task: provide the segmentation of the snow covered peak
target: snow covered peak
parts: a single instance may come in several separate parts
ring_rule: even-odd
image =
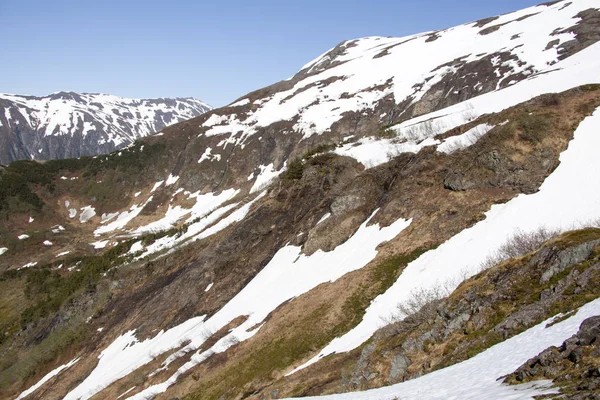
[[[178,98],[138,99],[124,98],[112,95],[69,92],[60,91],[44,97],[4,94],[0,94],[0,141],[7,142],[0,155],[0,163],[6,163],[18,159],[45,159],[71,157],[76,157],[107,152],[128,145],[136,139],[157,132],[167,126],[199,115],[213,108],[194,98]],[[16,136],[20,140],[10,140]]]
[[[334,124],[340,121],[349,113],[371,112],[387,101],[390,105],[386,111],[385,122],[392,123],[431,112],[482,94],[505,88],[534,75],[550,71],[556,63],[576,53],[594,42],[585,31],[598,31],[596,20],[600,4],[595,0],[576,0],[532,7],[505,15],[462,25],[441,31],[427,32],[405,37],[369,37],[343,42],[302,67],[299,73],[279,86],[279,91],[267,90],[250,97],[249,111],[243,116],[230,115],[225,119],[211,121],[206,132],[208,136],[232,132],[244,132],[236,141],[244,143],[245,138],[276,122],[293,121],[293,130],[302,133],[304,138],[328,132]]]

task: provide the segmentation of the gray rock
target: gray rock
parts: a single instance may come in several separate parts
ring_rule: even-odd
[[[410,364],[410,360],[406,356],[402,354],[397,354],[392,357],[390,368],[390,372],[388,380],[392,383],[398,382],[400,378],[404,375]]]

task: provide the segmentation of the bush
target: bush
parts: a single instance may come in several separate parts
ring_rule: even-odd
[[[294,180],[298,180],[302,178],[303,173],[304,169],[304,165],[302,159],[297,158],[291,161],[283,175],[283,179]]]
[[[304,160],[308,160],[314,156],[321,153],[325,153],[334,150],[337,146],[333,144],[322,144],[318,146],[308,150],[302,155],[301,159]]]
[[[504,261],[509,259],[523,256],[540,248],[543,243],[557,236],[561,232],[558,230],[541,227],[536,230],[528,232],[518,230],[503,244],[491,254],[487,258],[481,265],[482,270],[488,269],[495,266]]]
[[[400,314],[396,319],[401,319],[408,316],[412,316],[417,320],[414,322],[422,323],[434,317],[437,313],[437,302],[446,297],[452,292],[440,284],[437,284],[430,288],[419,288],[411,291],[409,297],[406,301],[398,303],[397,309]]]

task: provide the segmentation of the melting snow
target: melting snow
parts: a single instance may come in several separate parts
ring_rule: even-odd
[[[121,229],[124,227],[140,213],[146,204],[148,204],[154,197],[150,196],[145,203],[139,206],[135,205],[131,206],[129,211],[121,212],[115,220],[109,223],[98,228],[94,231],[94,235],[98,236],[105,233],[113,231],[117,229]]]
[[[469,228],[462,231],[434,250],[429,251],[408,265],[391,288],[372,302],[359,325],[343,336],[335,339],[304,366],[312,364],[322,357],[331,353],[350,351],[364,342],[380,327],[381,321],[395,312],[396,305],[406,299],[413,290],[451,282],[456,286],[465,276],[472,276],[478,272],[481,264],[493,249],[500,247],[508,237],[518,229],[532,231],[542,226],[564,230],[571,229],[578,224],[597,218],[600,212],[600,177],[595,171],[600,170],[600,159],[597,155],[597,150],[600,146],[600,135],[596,132],[600,122],[600,108],[593,115],[582,121],[567,149],[560,156],[560,164],[541,186],[538,192],[530,195],[520,195],[504,204],[493,205],[486,215],[486,219]]]
[[[16,400],[19,400],[24,398],[35,391],[41,386],[45,383],[52,378],[56,376],[64,370],[69,368],[80,360],[77,357],[68,363],[57,368],[53,370],[47,374],[39,381],[36,384],[20,394]]]
[[[303,397],[304,400],[391,400],[397,399],[408,400],[432,400],[455,399],[468,400],[491,399],[532,399],[536,396],[558,392],[557,388],[550,388],[551,381],[540,381],[518,386],[504,385],[498,378],[513,372],[525,362],[551,346],[557,346],[577,332],[581,323],[587,318],[600,314],[600,298],[581,307],[575,315],[559,323],[546,327],[551,318],[514,337],[494,346],[470,359],[443,369],[433,372],[421,377],[394,385],[377,389],[358,392],[315,397]]]
[[[174,176],[171,174],[170,174],[165,183],[165,186],[169,186],[174,184],[175,183],[179,180],[179,176]]]
[[[164,181],[161,180],[161,181],[156,182],[153,187],[151,191],[152,194],[157,188],[161,186]]]
[[[111,383],[152,360],[152,356],[176,348],[188,339],[192,342],[184,350],[196,350],[207,338],[206,332],[215,332],[240,315],[249,315],[248,319],[242,324],[216,343],[209,351],[221,352],[228,348],[233,337],[243,341],[257,332],[250,329],[260,323],[271,312],[281,304],[310,290],[322,283],[334,281],[349,272],[363,267],[377,255],[377,245],[394,237],[410,224],[410,221],[399,220],[384,229],[375,224],[367,227],[370,217],[348,241],[330,252],[317,251],[309,257],[301,253],[301,247],[287,246],[279,250],[264,269],[226,305],[208,320],[203,316],[193,318],[166,331],[161,331],[153,338],[140,342],[134,337],[134,331],[130,331],[118,338],[102,352],[96,368],[81,384],[66,396],[65,400],[82,398],[87,399]],[[150,387],[132,398],[141,398],[163,392],[184,372],[205,359],[209,353],[205,352],[200,354],[196,354],[167,381]],[[172,360],[183,355],[183,349],[168,359]],[[328,265],[328,269],[323,269],[321,265]]]
[[[104,241],[99,241],[89,244],[91,245],[96,249],[102,249],[106,247],[106,246],[109,242],[109,240],[102,240]]]
[[[32,267],[37,265],[39,263],[35,262],[32,262],[28,263],[17,269],[19,270]]]
[[[329,213],[324,214],[321,219],[317,222],[317,225],[329,218],[331,215],[331,213],[327,212]]]
[[[81,223],[85,223],[86,222],[96,215],[95,208],[91,206],[88,206],[81,208],[81,213],[79,219]]]
[[[260,172],[257,177],[249,193],[254,193],[262,189],[269,184],[278,176],[283,172],[283,168],[277,171],[274,168],[274,164],[272,163],[264,167],[263,165],[259,166]]]
[[[456,151],[464,149],[476,143],[479,139],[495,127],[487,124],[480,124],[460,135],[450,137],[444,140],[443,143],[437,146],[437,151],[450,154]]]

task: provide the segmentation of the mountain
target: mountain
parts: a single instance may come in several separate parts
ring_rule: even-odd
[[[105,154],[133,143],[137,139],[158,132],[165,127],[197,116],[213,108],[194,98],[128,99],[110,95],[67,92],[58,92],[48,96],[40,97],[0,94],[0,163],[5,164],[21,159],[29,159],[44,160]]]
[[[596,156],[600,141],[600,5],[594,0],[557,1],[436,32],[400,38],[369,37],[344,42],[302,67],[295,76],[245,95],[229,105],[166,128],[108,155],[39,162],[24,159],[0,168],[0,374],[0,397],[36,399],[132,398],[137,399],[272,399],[329,395],[331,399],[405,398],[526,398],[561,391],[567,398],[585,398],[597,391],[597,346],[594,316],[600,315],[600,158]]]

